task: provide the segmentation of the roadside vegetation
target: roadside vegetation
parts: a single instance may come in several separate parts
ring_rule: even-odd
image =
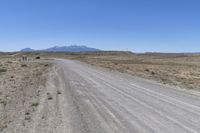
[[[123,54],[103,55],[95,55],[89,56],[91,55],[82,56],[80,59],[79,57],[76,59],[83,61],[92,65],[104,67],[108,68],[112,70],[116,70],[121,72],[123,73],[127,73],[141,77],[158,81],[165,84],[175,85],[181,87],[192,89],[200,89],[200,55],[195,55],[173,54],[158,54],[160,53],[154,54],[151,53],[147,54],[139,54],[121,53]]]
[[[20,57],[22,54],[26,54],[32,57],[51,58],[63,58],[77,60],[96,66],[104,67],[109,69],[118,71],[123,73],[127,73],[133,75],[157,81],[166,84],[173,85],[190,89],[200,89],[200,54],[181,54],[167,53],[169,54],[161,53],[151,53],[139,54],[135,54],[131,52],[109,51],[101,51],[99,52],[93,52],[71,53],[61,53],[63,52],[55,53],[51,53],[47,52],[47,53],[42,52],[24,53],[14,54]]]
[[[129,52],[99,52],[77,53],[40,53],[35,52],[31,53],[0,53],[0,132],[12,132],[14,131],[23,133],[31,131],[31,125],[37,125],[37,132],[49,126],[50,130],[57,126],[53,125],[60,125],[63,123],[60,119],[62,112],[58,103],[62,102],[64,91],[53,84],[57,84],[59,87],[59,82],[54,73],[49,70],[55,67],[50,63],[38,60],[45,58],[62,58],[66,59],[77,60],[94,66],[107,68],[112,71],[117,71],[148,79],[154,80],[164,84],[174,85],[182,88],[195,89],[200,89],[200,55],[188,54],[166,54],[156,53],[136,54]],[[23,56],[21,55],[26,55],[32,60],[28,62],[22,62],[18,60]],[[42,126],[46,123],[51,123],[50,125]],[[37,56],[39,59],[35,60]]]
[[[119,71],[123,73],[129,73],[129,74],[157,81],[165,84],[174,85],[181,87],[192,89],[200,89],[200,55],[196,54],[176,54],[152,53],[138,54],[134,54],[130,52],[119,52],[110,51],[106,52],[100,52],[78,53],[27,53],[31,56],[38,56],[50,58],[55,58],[53,57],[61,58],[65,58],[77,60],[97,66],[108,68],[111,70],[115,70]]]
[[[50,67],[49,63],[29,62],[22,62],[18,61],[14,58],[10,57],[11,58],[4,58],[7,56],[1,56],[0,63],[0,132],[17,132],[19,131],[15,129],[20,129],[20,131],[18,132],[27,131],[29,127],[28,126],[34,116],[37,109],[40,104],[41,94],[45,93],[46,75],[48,73],[49,67],[47,67],[47,63]]]

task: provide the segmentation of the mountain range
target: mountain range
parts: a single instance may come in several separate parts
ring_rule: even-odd
[[[22,49],[21,52],[36,52],[40,51],[45,52],[87,52],[98,51],[102,51],[98,49],[85,46],[76,45],[72,45],[70,46],[57,46],[41,50],[36,50],[29,48]]]

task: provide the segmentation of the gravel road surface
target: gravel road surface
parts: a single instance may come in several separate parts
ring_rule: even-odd
[[[57,74],[61,81],[59,86],[64,88],[64,96],[62,108],[64,120],[63,121],[63,131],[67,133],[200,133],[200,93],[191,90],[179,89],[174,87],[170,87],[151,81],[105,69],[91,66],[77,61],[65,60],[58,59],[55,61],[57,64]]]

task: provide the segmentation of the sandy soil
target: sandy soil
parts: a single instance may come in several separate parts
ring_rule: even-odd
[[[171,87],[151,81],[115,71],[111,71],[107,69],[89,65],[78,61],[66,60],[57,59],[58,75],[62,81],[59,84],[61,88],[64,87],[63,95],[64,101],[61,107],[63,111],[62,118],[65,120],[63,130],[58,133],[134,133],[188,133],[199,133],[200,129],[199,125],[200,123],[200,95],[199,91],[184,89],[179,89],[176,87]]]
[[[39,56],[49,58],[63,58],[68,59],[79,60],[88,63],[92,65],[108,68],[111,70],[115,70],[124,73],[128,73],[132,75],[141,77],[157,81],[161,83],[178,86],[181,88],[197,89],[200,90],[200,55],[196,54],[181,54],[167,53],[169,54],[161,53],[155,53],[135,54],[130,52],[110,51],[105,52],[97,52],[75,53],[46,53],[42,52],[34,53],[26,53],[30,56],[34,57]],[[21,52],[17,55],[20,56]]]
[[[81,63],[76,61],[58,59],[54,62],[42,60],[26,62],[20,62],[17,57],[21,57],[21,53],[0,54],[0,132],[5,133],[44,133],[87,132],[128,132],[144,130],[149,131],[162,132],[159,129],[165,128],[167,133],[173,126],[173,131],[182,132],[198,132],[199,130],[199,104],[199,95],[198,91],[179,89],[174,87],[170,87],[129,75],[130,74],[156,80],[168,84],[179,85],[177,86],[196,89],[200,88],[200,55],[194,55],[190,56],[172,54],[168,55],[159,54],[153,55],[135,55],[131,53],[121,52],[108,52],[104,53],[29,53],[29,56],[34,57],[39,56],[46,58],[65,58],[79,60],[88,64]],[[139,120],[141,120],[141,125],[137,125]],[[90,65],[101,66],[101,67],[93,67]],[[141,108],[139,112],[136,107]],[[110,68],[105,70],[103,67]],[[161,119],[160,114],[163,114]],[[128,75],[122,73],[129,73]]]
[[[27,54],[29,56],[34,57],[38,56],[46,58],[63,58],[68,59],[79,60],[88,63],[92,65],[108,68],[111,70],[115,70],[124,73],[128,73],[132,75],[141,77],[157,81],[161,83],[178,86],[181,88],[184,88],[200,90],[200,54],[183,54],[167,53],[169,54],[163,53],[155,53],[135,54],[130,52],[110,51],[103,51],[101,52],[93,52],[71,53],[61,53],[63,52],[55,53],[36,52],[32,53],[7,53],[6,55],[11,56],[15,56],[19,57],[23,54]],[[4,55],[5,56],[5,52]]]
[[[116,52],[116,54],[88,55],[77,56],[73,59],[75,59],[88,63],[92,65],[108,68],[111,70],[115,70],[119,71],[123,73],[128,73],[132,75],[142,77],[148,79],[154,80],[162,83],[165,84],[173,85],[181,87],[181,88],[196,89],[200,90],[200,56],[198,55],[194,55],[172,54],[140,54],[136,55],[136,54],[125,53],[117,54]]]
[[[54,98],[57,94],[56,89],[52,91],[52,87],[46,87],[47,83],[48,85],[47,79],[50,70],[53,65],[49,63],[35,62],[22,62],[14,61],[11,59],[6,59],[4,58],[0,60],[0,132],[7,133],[23,133],[32,132],[38,128],[40,128],[38,124],[43,122],[47,120],[46,115],[50,115],[48,114],[54,112],[54,107],[52,110],[49,105],[56,101]],[[41,109],[46,108],[43,110]]]

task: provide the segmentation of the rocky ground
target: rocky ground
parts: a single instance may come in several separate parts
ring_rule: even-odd
[[[58,92],[51,87],[46,87],[48,83],[47,77],[49,77],[49,72],[53,65],[51,63],[39,62],[23,62],[15,61],[11,59],[1,59],[0,62],[0,132],[7,133],[20,133],[35,132],[38,130],[42,131],[41,127],[44,126],[45,122],[55,116],[51,113],[55,113],[56,108],[50,107],[50,106],[55,104],[57,95],[61,94],[61,92]],[[50,115],[53,117],[46,117]],[[48,130],[47,128],[44,130]]]
[[[186,88],[198,90],[200,89],[200,54],[194,54],[172,53],[153,53],[135,54],[131,52],[109,51],[102,51],[98,52],[66,53],[47,53],[43,52],[33,53],[27,53],[28,55],[33,57],[38,56],[49,58],[61,58],[77,60],[97,66],[108,68],[111,70],[120,71],[118,72],[127,73],[136,76],[156,81],[165,84],[178,86],[181,88]],[[19,53],[18,56],[22,56]]]
[[[150,91],[153,97],[157,97],[156,92],[163,91],[162,86],[157,86],[157,83],[141,87],[135,86],[135,82],[140,83],[137,76],[155,80],[167,84],[180,86],[185,91],[184,87],[199,90],[200,86],[200,71],[199,67],[200,55],[188,55],[158,54],[154,55],[150,54],[138,55],[124,52],[120,53],[114,52],[105,53],[75,53],[29,53],[28,56],[32,58],[27,62],[22,62],[18,59],[25,53],[20,53],[0,54],[0,132],[5,133],[42,133],[89,132],[88,125],[94,125],[98,125],[91,115],[92,110],[98,108],[98,111],[103,114],[107,112],[101,108],[105,106],[103,105],[89,110],[85,104],[93,105],[100,93],[98,91],[106,88],[105,93],[106,96],[109,89],[114,90],[108,97],[104,104],[108,102],[113,94],[115,94],[116,88],[121,88],[120,90],[132,88],[135,89],[133,98],[138,97],[141,92],[149,95]],[[193,111],[192,116],[199,111],[199,104],[197,96],[199,91],[187,90],[187,92],[192,92],[192,95],[195,95],[195,99],[188,97],[179,92],[179,89],[172,89],[167,87],[163,89],[173,96],[177,94],[176,98],[183,102],[177,103],[177,100],[170,102],[176,105],[168,113],[174,112],[173,117],[175,117],[180,114],[178,111],[184,111],[189,109],[189,112]],[[81,63],[79,61],[61,60],[63,59],[51,60],[46,60],[43,58],[66,58],[81,61],[85,63]],[[130,74],[137,75],[131,78],[130,83],[126,83],[129,79],[123,77],[119,78],[118,76],[123,75],[130,76]],[[169,103],[168,94],[162,92],[165,100]],[[118,100],[119,96],[116,96],[109,102],[111,102],[110,106],[114,106],[112,101]],[[127,89],[128,93],[124,95],[119,94],[122,99],[132,91]],[[189,122],[182,115],[179,120]],[[141,95],[141,101],[149,98]],[[42,60],[35,60],[35,57],[42,57]],[[198,123],[191,125],[198,129]],[[101,101],[105,100],[105,96],[98,99]],[[190,118],[195,118],[199,119],[199,112],[198,115]],[[150,83],[145,81],[140,86]],[[95,90],[93,89],[96,88],[95,96],[91,92]],[[116,83],[122,83],[123,84],[116,87]],[[91,100],[89,103],[85,96],[87,96]],[[135,108],[135,104],[130,113],[137,114],[132,112]],[[96,128],[91,127],[91,133]],[[161,102],[159,109],[163,109]],[[180,103],[184,103],[184,107],[181,107]],[[98,128],[99,132],[103,132],[101,128]],[[92,89],[90,91],[82,92],[88,89]],[[188,112],[184,112],[181,114],[189,114]],[[112,73],[116,73],[116,75],[111,76]],[[150,86],[152,90],[147,90]],[[135,103],[131,99],[131,104]],[[129,108],[130,104],[127,104],[127,108]],[[86,65],[85,62],[90,64],[92,65]],[[88,124],[87,120],[92,121]],[[109,68],[108,70],[101,67]],[[127,75],[121,73],[129,73]],[[109,78],[117,78],[113,80]],[[84,85],[85,81],[87,81],[86,85]],[[156,89],[154,94],[152,91]],[[92,94],[91,97],[87,94]],[[125,113],[121,116],[126,116]],[[150,102],[149,100],[144,103]],[[191,108],[195,107],[192,111]],[[143,116],[144,112],[140,115]],[[118,106],[116,109],[120,109]],[[124,106],[125,104],[119,105]],[[181,109],[178,108],[180,105]],[[139,94],[137,95],[137,90]],[[161,97],[162,102],[163,97]],[[180,125],[185,125],[185,123]]]
[[[136,55],[127,53],[127,54],[123,53],[125,54],[112,54],[108,55],[104,54],[100,55],[86,55],[78,56],[75,59],[88,63],[92,65],[108,68],[111,70],[116,70],[123,73],[127,73],[136,76],[148,79],[154,80],[161,83],[176,86],[180,86],[178,87],[185,88],[199,90],[200,88],[200,55],[194,55],[172,54],[140,54]]]

